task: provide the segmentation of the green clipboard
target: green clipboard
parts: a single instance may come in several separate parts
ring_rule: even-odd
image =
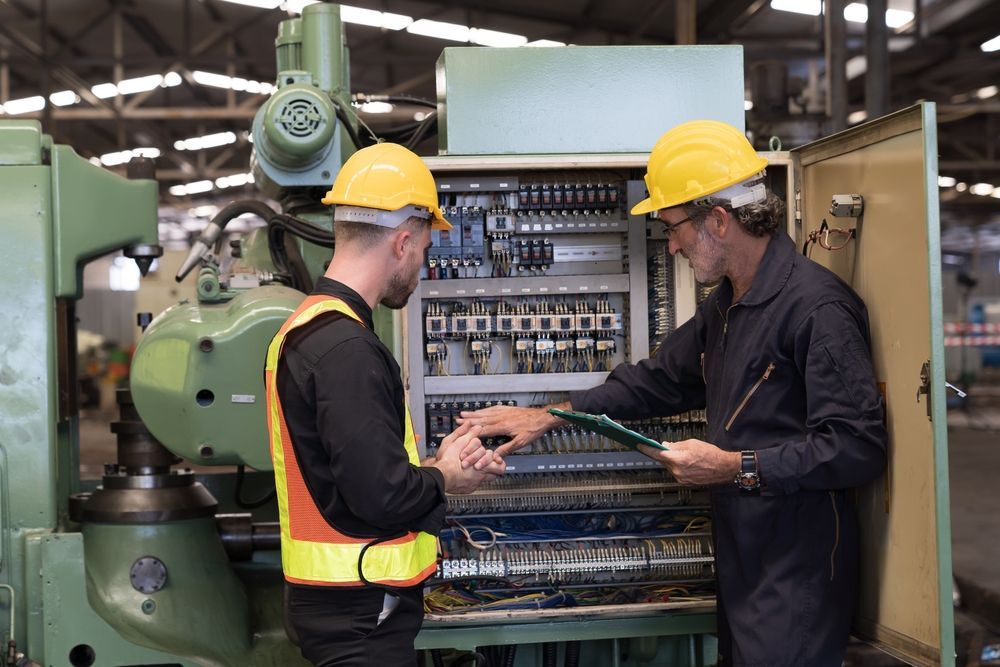
[[[550,408],[549,413],[607,437],[617,442],[624,444],[629,447],[635,449],[641,444],[649,446],[660,450],[669,451],[669,448],[662,443],[642,435],[621,425],[605,415],[598,415]]]

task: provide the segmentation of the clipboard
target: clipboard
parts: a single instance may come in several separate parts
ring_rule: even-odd
[[[595,415],[586,413],[561,410],[556,408],[552,408],[547,411],[556,416],[571,422],[623,444],[635,450],[641,444],[665,451],[670,449],[662,443],[629,429],[616,422],[605,415]]]

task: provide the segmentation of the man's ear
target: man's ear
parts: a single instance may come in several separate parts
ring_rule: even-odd
[[[706,224],[711,226],[713,232],[718,238],[723,238],[731,231],[732,225],[735,222],[733,218],[725,208],[720,206],[716,206],[712,208],[706,220]]]
[[[393,255],[397,260],[401,260],[405,255],[409,244],[413,242],[413,235],[410,229],[402,228],[393,234],[391,238]]]

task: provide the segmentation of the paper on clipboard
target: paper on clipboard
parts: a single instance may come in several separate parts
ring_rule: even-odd
[[[641,444],[665,451],[670,451],[666,445],[627,428],[616,422],[605,415],[595,415],[586,413],[561,410],[556,408],[552,408],[547,411],[554,415],[612,439],[629,447],[635,449]]]

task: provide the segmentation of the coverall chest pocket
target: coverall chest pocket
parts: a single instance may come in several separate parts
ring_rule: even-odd
[[[754,395],[758,392],[762,385],[770,379],[775,369],[776,364],[772,360],[766,367],[761,374],[756,380],[748,389],[737,404],[733,410],[725,425],[725,430],[728,432],[739,417],[751,402]]]

